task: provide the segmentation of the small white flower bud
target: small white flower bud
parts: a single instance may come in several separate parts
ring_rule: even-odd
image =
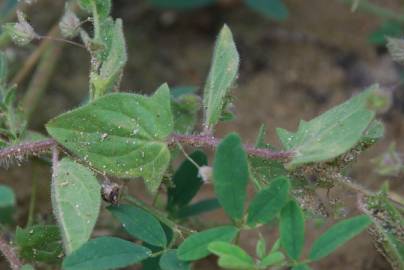
[[[4,30],[9,33],[14,43],[19,46],[23,46],[28,44],[34,39],[39,37],[35,32],[31,25],[26,21],[25,16],[21,11],[17,11],[18,22],[16,23],[9,23],[4,26]]]
[[[201,179],[202,177],[203,182],[208,183],[212,176],[212,167],[208,166],[203,166],[199,167],[198,175]]]
[[[67,8],[66,8],[65,12],[60,22],[59,23],[59,27],[63,36],[67,38],[72,38],[76,37],[79,33],[80,29],[80,21],[79,19],[74,12]]]

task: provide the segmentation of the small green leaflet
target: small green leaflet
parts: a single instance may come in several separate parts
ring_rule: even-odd
[[[147,258],[151,255],[151,251],[144,247],[135,244],[128,241],[113,237],[101,237],[90,240],[77,250],[65,258],[62,265],[62,270],[105,270],[121,268],[138,263]]]
[[[233,269],[248,270],[255,269],[255,264],[253,258],[247,254],[244,250],[237,246],[226,242],[220,241],[216,241],[209,244],[208,250],[219,257],[218,265],[226,269]]]
[[[231,31],[227,25],[224,25],[217,39],[210,71],[208,77],[204,90],[204,97],[203,104],[206,109],[205,114],[205,127],[210,130],[218,123],[222,115],[222,112],[226,107],[229,97],[228,97],[230,89],[237,77],[239,65],[239,57],[233,38]]]
[[[324,113],[308,122],[301,121],[297,133],[292,133],[282,129],[277,129],[277,133],[285,149],[292,151],[296,154],[290,163],[289,161],[288,167],[291,168],[307,163],[323,161],[332,159],[344,153],[356,145],[360,140],[374,118],[375,112],[369,109],[369,100],[376,91],[380,91],[378,85],[373,85],[360,94]]]
[[[47,129],[50,135],[72,152],[97,169],[109,174],[120,177],[143,177],[148,188],[154,192],[160,184],[163,175],[170,161],[170,154],[166,140],[173,130],[173,121],[170,104],[170,98],[168,86],[164,83],[153,96],[149,97],[134,94],[122,93],[112,94],[102,97],[87,105],[66,113],[50,121],[47,125]]]
[[[348,241],[360,233],[369,226],[372,222],[369,217],[365,215],[362,215],[341,221],[334,225],[329,229],[319,238],[314,242],[310,252],[309,259],[314,261],[322,258],[328,255]]]
[[[197,167],[190,161],[186,158],[179,167],[174,174],[172,179],[173,183],[173,187],[168,188],[167,205],[170,211],[174,211],[186,206],[189,203],[199,190],[203,183],[203,181],[199,175],[199,171]],[[190,158],[200,166],[204,166],[207,165],[207,158],[205,154],[201,151],[197,150],[190,155]]]
[[[313,269],[311,268],[306,264],[300,264],[302,265],[295,266],[291,269],[293,270],[309,270]]]
[[[262,267],[266,268],[270,266],[275,265],[282,263],[285,259],[285,256],[280,252],[278,251],[270,253],[261,260],[259,265]]]
[[[184,9],[184,10],[188,9],[192,9],[199,8],[210,5],[216,2],[216,0],[149,0],[149,2],[153,5],[157,7],[171,9]]]
[[[222,226],[218,227],[193,234],[186,239],[179,247],[177,251],[177,255],[180,260],[187,261],[191,261],[200,259],[206,257],[209,253],[208,246],[211,242],[216,241],[224,241],[229,242],[233,240],[236,236],[238,232],[237,228],[233,226]]]
[[[246,190],[248,183],[249,174],[248,169],[247,156],[242,144],[239,136],[235,133],[231,133],[223,139],[217,147],[213,164],[213,179],[214,189],[220,203],[228,216],[235,220],[241,220],[243,216],[244,203],[246,198]]]
[[[381,25],[377,27],[377,29],[370,34],[368,38],[369,43],[375,45],[385,45],[387,37],[394,37],[399,38],[402,34],[402,24],[399,22],[395,20],[385,20]]]
[[[26,260],[33,261],[51,263],[56,263],[60,261],[61,255],[63,255],[63,248],[61,242],[61,238],[59,230],[56,225],[37,225],[23,229],[17,226],[15,236],[15,242],[18,247],[20,256]]]
[[[65,252],[69,254],[78,248],[88,240],[96,223],[101,203],[100,194],[100,186],[97,180],[90,170],[83,166],[67,158],[65,158],[57,164],[53,174],[51,189],[52,189],[52,208],[60,229],[63,241]]]
[[[246,4],[252,9],[257,12],[269,18],[277,21],[281,21],[285,20],[288,16],[288,10],[282,0],[245,0]]]
[[[205,199],[195,203],[186,206],[182,208],[177,212],[176,216],[181,219],[182,218],[187,218],[198,215],[215,210],[219,208],[220,208],[220,204],[216,198],[213,198],[209,199]]]
[[[176,251],[177,250],[167,250],[161,257],[159,263],[160,268],[163,270],[191,270],[190,265],[188,262],[180,261],[177,256]]]
[[[304,244],[304,217],[302,211],[298,205],[295,201],[289,201],[281,211],[281,215],[279,227],[280,227],[281,245],[286,251],[289,257],[297,261],[300,257]]]
[[[134,206],[128,205],[120,205],[116,206],[111,206],[107,208],[112,214],[116,218],[121,222],[124,229],[131,235],[152,245],[160,247],[164,247],[167,243],[166,235],[159,221],[153,216],[147,212],[141,209]]]
[[[12,207],[14,206],[16,202],[15,195],[13,191],[10,187],[4,185],[0,185],[0,209],[3,208]]]
[[[248,214],[247,221],[248,225],[252,227],[258,224],[264,224],[268,222],[274,218],[288,201],[289,185],[290,187],[289,181],[287,177],[278,177],[272,181],[268,187],[264,189],[257,193],[251,202],[248,210]]]

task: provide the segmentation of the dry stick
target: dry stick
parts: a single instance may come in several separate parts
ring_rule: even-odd
[[[1,236],[0,239],[0,250],[8,262],[12,270],[20,270],[22,266],[22,263],[17,256],[12,246],[10,246]]]
[[[62,50],[62,44],[49,44],[48,50],[44,53],[32,79],[26,92],[22,100],[22,107],[24,108],[24,112],[27,119],[28,120],[37,107],[38,103],[46,89],[46,88],[53,73],[55,65],[60,57]]]

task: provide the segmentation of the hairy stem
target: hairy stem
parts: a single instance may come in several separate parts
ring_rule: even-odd
[[[1,236],[0,239],[0,251],[4,256],[8,262],[12,270],[20,270],[21,266],[22,268],[22,264],[21,262],[17,256],[15,251],[12,246],[7,243]]]
[[[29,142],[0,149],[0,161],[2,160],[11,159],[17,157],[33,155],[37,155],[43,152],[48,151],[53,147],[57,145],[56,141],[52,139],[48,139],[46,140],[31,142]]]
[[[214,137],[209,135],[189,135],[173,134],[168,140],[169,146],[174,146],[178,143],[195,147],[204,147],[214,149],[216,148],[220,141],[220,139]],[[250,155],[272,160],[283,160],[287,161],[293,157],[293,152],[285,151],[275,151],[268,149],[257,148],[252,145],[244,145],[246,152]]]

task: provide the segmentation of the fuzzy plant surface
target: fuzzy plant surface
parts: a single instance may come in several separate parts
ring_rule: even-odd
[[[226,24],[221,28],[213,49],[211,66],[200,98],[194,88],[176,88],[162,82],[152,95],[144,95],[121,91],[119,84],[127,58],[122,19],[111,18],[111,0],[79,0],[67,3],[65,12],[58,25],[60,32],[58,39],[86,48],[91,58],[89,74],[88,100],[76,108],[49,120],[45,127],[48,134],[41,134],[27,129],[27,117],[17,98],[15,85],[8,80],[7,55],[0,52],[0,161],[5,165],[19,164],[29,157],[39,158],[48,163],[52,173],[50,202],[54,216],[53,222],[38,221],[30,215],[26,226],[15,228],[12,215],[16,208],[16,196],[10,187],[0,184],[0,249],[12,269],[108,270],[140,265],[149,270],[190,270],[195,263],[211,255],[218,258],[217,263],[221,268],[249,270],[280,269],[307,270],[316,262],[325,258],[366,230],[394,270],[404,269],[404,254],[403,199],[389,191],[388,185],[382,185],[378,192],[365,189],[347,174],[347,168],[352,167],[359,156],[384,136],[384,125],[376,116],[390,104],[390,97],[378,84],[371,85],[348,100],[309,120],[301,120],[295,132],[278,127],[276,132],[282,147],[278,149],[265,141],[266,129],[264,125],[258,130],[255,145],[244,144],[239,134],[232,132],[221,138],[215,137],[215,128],[222,122],[235,118],[230,109],[234,87],[238,75],[240,59],[231,29]],[[326,218],[317,207],[306,202],[315,199],[316,191],[327,191],[340,187],[357,195],[357,214],[350,216],[338,215],[338,207],[329,209],[334,220],[323,227],[313,242],[306,240],[306,224]],[[22,12],[18,12],[18,22],[4,24],[2,33],[17,45],[24,46],[35,40],[45,42],[49,40],[36,32]],[[393,144],[382,157],[374,161],[383,174],[401,173],[403,166]],[[124,182],[143,180],[147,196],[154,199],[153,205],[131,195],[131,190],[119,185],[118,178]],[[264,12],[277,10],[278,15],[285,11],[281,0],[260,1],[246,0],[247,4]],[[211,4],[215,1],[167,1],[149,0],[152,4],[174,8],[189,8]],[[195,226],[200,215],[221,208],[227,217],[227,222],[220,224],[208,221],[202,226]],[[390,39],[389,48],[395,60],[404,62],[403,40]],[[94,234],[101,209],[111,221],[107,235]],[[256,234],[256,252],[247,251],[239,236],[247,232]],[[211,185],[214,192],[211,198],[195,199],[203,185]],[[264,227],[277,231],[278,238],[268,239],[259,232]],[[92,31],[82,27],[84,22],[76,13],[90,17],[84,20],[92,24]],[[158,195],[167,199],[163,202],[158,200]]]

